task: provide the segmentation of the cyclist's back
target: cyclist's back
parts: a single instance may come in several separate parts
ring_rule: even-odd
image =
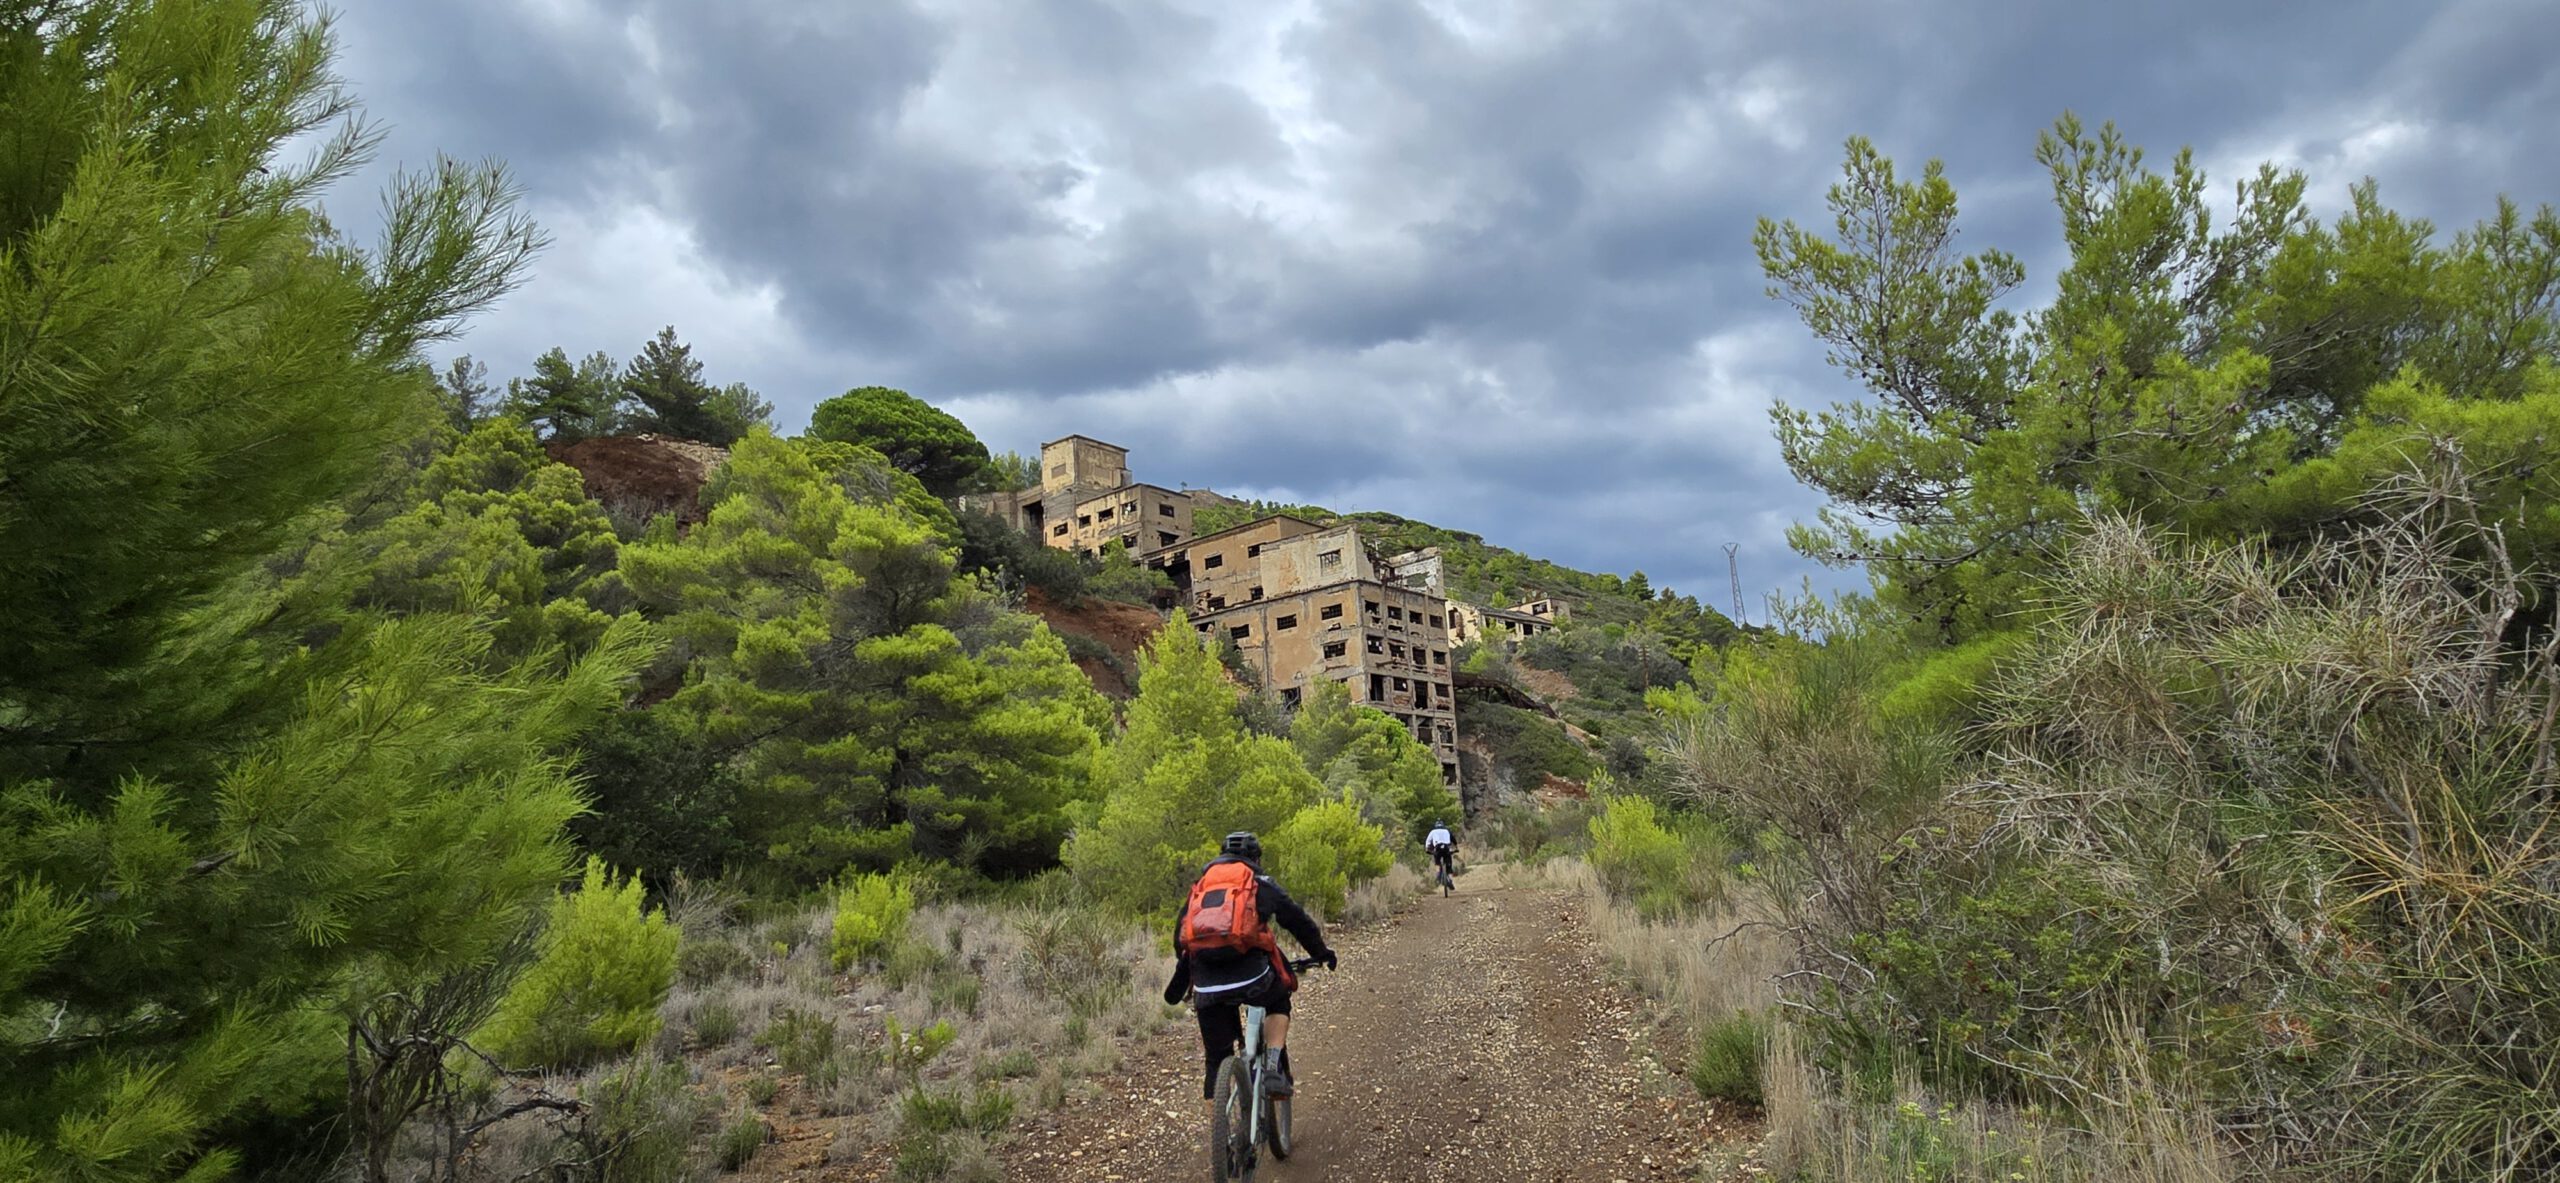
[[[1176,915],[1177,966],[1165,993],[1167,1003],[1178,1003],[1187,988],[1192,994],[1202,1035],[1205,1064],[1203,1096],[1213,1098],[1217,1071],[1242,1036],[1241,1006],[1261,1006],[1267,1011],[1263,1038],[1278,1066],[1275,1094],[1286,1095],[1290,1087],[1285,1053],[1291,995],[1297,984],[1270,926],[1282,927],[1314,958],[1332,966],[1339,963],[1316,921],[1259,868],[1261,845],[1252,833],[1229,834],[1219,857],[1206,866]],[[1230,932],[1229,925],[1254,931]]]

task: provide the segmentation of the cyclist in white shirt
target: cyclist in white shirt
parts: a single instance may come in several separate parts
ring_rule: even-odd
[[[1454,875],[1453,857],[1454,839],[1451,831],[1444,823],[1436,822],[1424,839],[1425,850],[1435,865],[1445,874]]]

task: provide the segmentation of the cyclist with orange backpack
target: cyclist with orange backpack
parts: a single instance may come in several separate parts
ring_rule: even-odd
[[[1272,922],[1287,930],[1310,955],[1331,969],[1339,964],[1316,921],[1259,868],[1262,848],[1254,833],[1239,832],[1226,835],[1220,856],[1205,867],[1176,916],[1177,966],[1164,994],[1168,1004],[1180,1003],[1186,988],[1193,997],[1205,1053],[1204,1097],[1212,1100],[1219,1067],[1242,1039],[1242,1006],[1252,1005],[1266,1008],[1263,1039],[1271,1065],[1269,1095],[1285,1097],[1294,1092],[1285,1049],[1295,978],[1272,930]]]

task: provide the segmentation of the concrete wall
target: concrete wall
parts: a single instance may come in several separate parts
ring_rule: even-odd
[[[1193,507],[1187,496],[1153,485],[1128,485],[1074,501],[1066,516],[1048,521],[1043,542],[1057,548],[1097,552],[1113,540],[1124,541],[1133,557],[1166,546],[1177,545],[1191,537]]]

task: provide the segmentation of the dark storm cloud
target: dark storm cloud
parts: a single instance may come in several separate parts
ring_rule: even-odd
[[[2188,143],[2222,182],[2264,158],[2309,169],[2324,203],[2370,173],[2392,201],[2450,227],[2469,223],[2502,190],[2536,203],[2560,190],[2558,6],[2542,2],[2072,5],[1995,0],[1918,4],[1624,2],[1569,5],[1340,0],[1281,5],[1092,0],[453,1],[350,9],[348,73],[413,161],[428,149],[509,158],[561,240],[536,283],[468,342],[508,372],[542,343],[625,351],[667,319],[798,418],[816,399],[864,380],[902,384],[954,408],[1001,449],[1080,430],[1134,446],[1141,476],[1418,516],[1583,567],[1636,570],[1723,604],[1723,542],[1741,542],[1753,588],[1790,584],[1811,568],[1783,551],[1783,528],[1816,504],[1778,464],[1765,419],[1772,398],[1817,404],[1852,394],[1762,291],[1748,236],[1759,215],[1817,220],[1843,137],[1864,133],[1909,165],[1940,156],[1965,198],[1967,243],[2011,248],[2046,277],[2059,249],[2033,140],[2064,109],[2118,122],[2159,158]]]

